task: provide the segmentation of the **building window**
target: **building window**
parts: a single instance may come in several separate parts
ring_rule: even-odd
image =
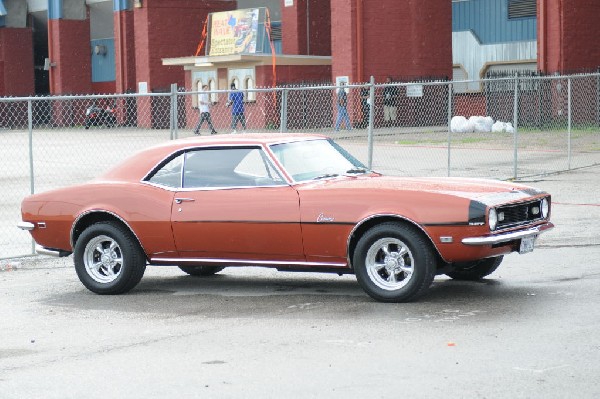
[[[508,19],[524,18],[537,17],[537,7],[536,0],[509,0],[508,7]]]
[[[234,84],[237,90],[241,89],[239,82],[239,79],[236,77],[235,77],[231,80],[231,84]]]
[[[202,89],[202,81],[201,79],[197,79],[192,86],[192,91],[196,91],[200,92]],[[199,106],[198,95],[193,95],[191,96],[192,102],[192,106],[193,108],[197,108]]]
[[[244,90],[248,90],[246,96],[247,101],[252,101],[252,102],[256,101],[256,92],[252,91],[254,88],[254,83],[252,78],[247,76],[244,82]]]
[[[209,91],[211,91],[210,97],[210,101],[215,104],[218,100],[218,95],[219,94],[212,92],[216,90],[216,84],[214,79],[210,79],[208,84],[209,88]]]

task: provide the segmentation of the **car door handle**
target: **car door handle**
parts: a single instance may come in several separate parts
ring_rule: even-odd
[[[196,200],[192,198],[175,198],[175,203],[180,204],[183,202],[193,202]]]

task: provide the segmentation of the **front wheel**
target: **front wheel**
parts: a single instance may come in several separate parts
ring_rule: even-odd
[[[498,257],[482,259],[477,261],[470,262],[456,263],[453,271],[447,273],[448,276],[455,280],[474,281],[480,280],[484,277],[489,275],[495,271],[500,265],[503,259],[503,255]]]
[[[145,272],[146,264],[146,257],[139,244],[129,230],[113,222],[101,222],[92,225],[85,230],[78,239],[75,245],[74,255],[75,269],[80,280],[87,289],[98,294],[121,294],[129,291],[137,285]]]
[[[386,302],[407,302],[423,294],[429,288],[436,274],[436,263],[432,245],[426,237],[413,227],[398,223],[384,223],[369,230],[360,238],[353,256],[353,265],[358,282],[368,295],[379,301]]]
[[[211,276],[223,270],[225,267],[201,266],[178,266],[182,271],[188,274],[193,276],[197,276],[206,277]]]

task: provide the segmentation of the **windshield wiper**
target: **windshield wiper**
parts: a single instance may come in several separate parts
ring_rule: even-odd
[[[316,180],[328,178],[338,177],[340,175],[338,174],[322,174],[312,179],[312,180]]]

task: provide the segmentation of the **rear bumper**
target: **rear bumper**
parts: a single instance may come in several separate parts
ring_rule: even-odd
[[[35,227],[36,226],[32,223],[22,221],[17,224],[17,227],[21,229],[21,230],[30,231],[34,229]]]
[[[45,255],[56,257],[65,257],[71,255],[71,252],[62,250],[47,248],[40,246],[36,244],[35,249],[36,254]]]
[[[493,245],[518,240],[529,237],[538,235],[544,232],[551,230],[555,226],[550,222],[524,230],[494,235],[493,236],[475,237],[468,237],[463,239],[462,243],[466,245],[478,246],[483,245]]]

